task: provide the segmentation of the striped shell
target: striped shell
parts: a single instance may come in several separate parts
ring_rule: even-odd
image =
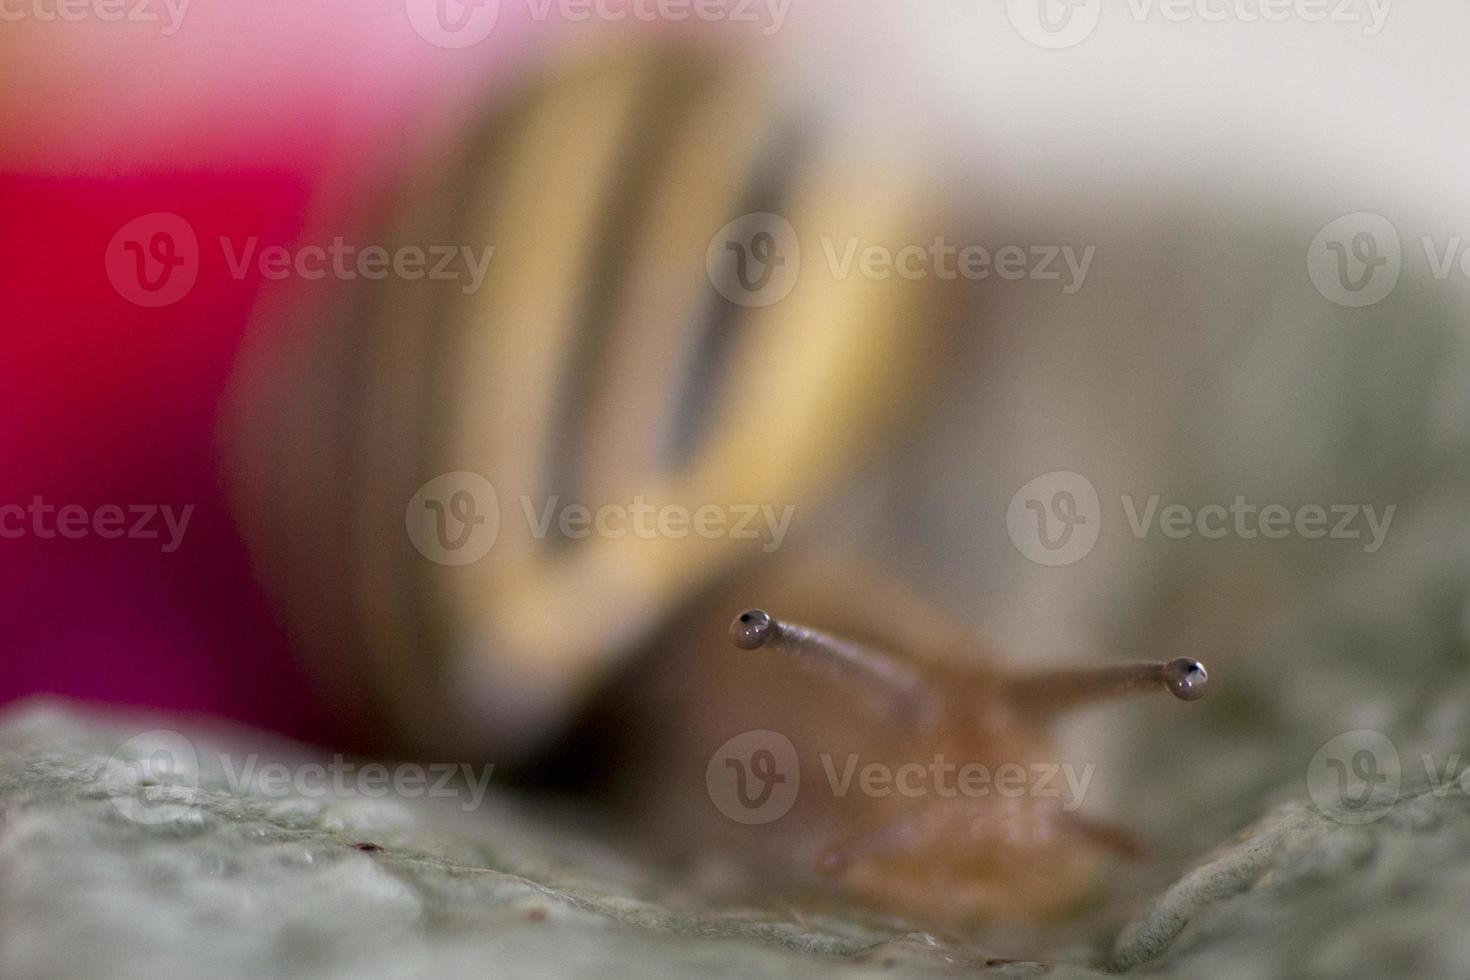
[[[589,508],[641,499],[655,506],[793,505],[797,531],[874,447],[914,387],[933,307],[933,283],[838,274],[824,253],[850,240],[893,245],[914,240],[931,206],[913,165],[874,155],[871,145],[794,111],[756,79],[759,67],[707,50],[638,45],[550,67],[417,169],[378,245],[446,243],[495,247],[481,286],[425,277],[349,283],[327,322],[273,337],[240,380],[236,448],[241,514],[270,588],[282,601],[295,634],[349,715],[419,751],[524,753],[556,733],[636,647],[695,594],[741,563],[766,558],[759,542],[731,536],[598,534],[572,539],[527,517],[574,501]],[[473,520],[492,543],[456,553]],[[462,521],[456,536],[424,538],[448,514]]]

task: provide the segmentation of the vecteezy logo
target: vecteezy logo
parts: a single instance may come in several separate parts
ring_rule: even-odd
[[[1400,788],[1400,760],[1396,748],[1386,735],[1372,730],[1363,729],[1346,732],[1331,739],[1316,752],[1309,764],[1307,778],[1309,793],[1318,810],[1331,819],[1344,823],[1367,823],[1381,818],[1398,796]]]
[[[1307,261],[1309,277],[1320,294],[1338,305],[1352,308],[1371,306],[1385,299],[1397,285],[1402,268],[1402,247],[1396,228],[1383,216],[1370,212],[1357,212],[1334,220],[1320,231],[1309,246]]]
[[[706,770],[706,787],[711,800],[719,811],[731,820],[748,825],[766,824],[777,820],[789,811],[797,798],[800,780],[799,760],[794,744],[783,735],[772,730],[762,729],[740,734],[728,740],[712,755]]]
[[[123,225],[112,238],[105,252],[104,263],[107,276],[114,288],[125,300],[144,307],[161,307],[175,303],[190,291],[197,278],[199,267],[199,248],[194,230],[184,218],[171,212],[154,212],[137,217]]]
[[[753,212],[741,216],[724,225],[711,240],[706,253],[706,269],[711,282],[722,297],[734,303],[748,307],[768,306],[782,300],[796,284],[800,265],[800,248],[795,229],[784,217],[768,212]]]
[[[470,564],[483,558],[492,548],[498,535],[499,523],[498,497],[492,484],[480,474],[466,471],[457,471],[440,475],[419,488],[409,502],[404,518],[409,539],[420,553],[436,563],[453,566]]]
[[[127,819],[144,824],[161,824],[177,820],[192,809],[199,781],[197,754],[191,742],[179,732],[170,730],[152,730],[133,737],[122,743],[107,760],[103,778],[107,795],[115,808]]]
[[[499,0],[406,0],[406,9],[411,24],[419,35],[436,46],[453,49],[471,46],[485,39],[492,31],[498,18]]]
[[[1072,471],[1055,471],[1030,480],[1011,499],[1006,515],[1007,529],[1013,543],[1024,556],[1040,565],[1059,566],[1071,564],[1084,558],[1096,544],[1101,530],[1101,503],[1095,487],[1086,477]]]
[[[469,540],[478,525],[485,524],[486,518],[477,512],[477,503],[472,493],[466,490],[457,490],[450,497],[448,503],[437,499],[427,499],[422,504],[435,515],[435,532],[439,547],[451,551],[459,551]],[[450,533],[450,520],[458,522],[460,531],[454,535]]]
[[[726,242],[726,249],[735,256],[737,279],[742,290],[753,291],[764,288],[779,267],[785,264],[785,257],[778,253],[774,236],[769,231],[761,230],[753,236],[749,246],[736,242]],[[752,259],[760,264],[758,275],[751,276],[749,263]]]
[[[1006,0],[1007,14],[1013,27],[1025,40],[1041,48],[1060,49],[1075,46],[1091,35],[1098,25],[1101,16],[1102,0]]]

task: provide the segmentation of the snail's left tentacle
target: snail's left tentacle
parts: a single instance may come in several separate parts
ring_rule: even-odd
[[[767,649],[792,658],[803,667],[822,671],[859,682],[881,702],[896,708],[914,708],[924,699],[923,677],[917,669],[888,653],[804,627],[779,621],[763,610],[751,608],[736,617],[730,628],[730,640],[736,646],[745,650]]]

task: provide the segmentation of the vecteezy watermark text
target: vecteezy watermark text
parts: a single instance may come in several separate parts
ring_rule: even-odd
[[[817,234],[813,237],[823,263],[814,274],[835,282],[851,280],[987,280],[1057,282],[1065,295],[1073,295],[1084,286],[1098,246],[1042,243],[956,243],[940,235],[926,241],[897,243],[869,241],[858,235]],[[746,307],[767,307],[787,297],[802,274],[803,240],[789,220],[772,212],[750,212],[725,223],[710,240],[706,252],[706,272],[715,289],[727,300]],[[814,240],[806,240],[808,256]]]
[[[78,540],[92,536],[103,539],[161,540],[163,553],[172,553],[180,547],[194,510],[194,504],[185,504],[177,510],[171,504],[106,504],[91,508],[76,504],[57,505],[47,502],[43,496],[35,495],[28,504],[0,504],[0,538],[15,540],[29,537],[44,540],[62,539]]]
[[[435,46],[452,49],[468,47],[486,39],[494,30],[503,6],[523,2],[526,14],[515,17],[541,23],[553,20],[574,24],[631,22],[677,24],[691,21],[748,25],[769,37],[782,28],[792,0],[404,0],[409,21],[418,35]]]
[[[1074,295],[1084,284],[1097,249],[1094,244],[1079,249],[1071,245],[1004,245],[992,250],[980,244],[957,245],[940,236],[926,243],[914,243],[894,248],[883,244],[865,243],[856,235],[839,240],[829,236],[820,236],[820,242],[831,276],[839,281],[855,276],[879,281],[895,278],[910,280],[926,279],[983,281],[992,277],[1009,281],[1025,280],[1059,282],[1064,295]]]
[[[1243,494],[1236,494],[1227,502],[1214,502],[1197,506],[1180,502],[1164,503],[1161,495],[1137,496],[1125,493],[1118,498],[1130,533],[1140,541],[1156,532],[1173,541],[1196,537],[1210,541],[1231,537],[1243,540],[1283,540],[1294,536],[1304,540],[1364,541],[1362,552],[1373,555],[1383,547],[1398,505],[1379,506],[1371,503],[1308,503],[1293,507],[1274,502],[1260,503]],[[1048,566],[1069,565],[1084,558],[1098,542],[1103,522],[1102,500],[1093,482],[1073,471],[1053,471],[1029,481],[1013,495],[1006,513],[1007,532],[1016,548],[1031,561]]]
[[[1069,811],[1079,808],[1096,769],[1096,763],[1088,763],[1080,767],[1067,763],[1003,763],[993,768],[977,762],[956,763],[937,753],[928,763],[908,762],[897,765],[875,761],[862,762],[855,752],[842,757],[840,770],[837,757],[825,752],[819,758],[830,792],[841,799],[855,791],[862,796],[884,798],[894,794],[907,798],[930,796],[945,799],[986,797],[992,793],[1005,798],[1018,798],[1023,796],[1059,798],[1063,809]]]
[[[468,245],[438,244],[425,246],[408,244],[389,249],[380,245],[356,246],[337,235],[329,245],[309,244],[292,249],[276,244],[259,249],[259,238],[252,236],[237,244],[222,236],[219,241],[232,279],[244,279],[253,264],[265,280],[282,280],[294,276],[304,280],[315,281],[327,278],[380,280],[392,277],[405,280],[462,280],[461,291],[467,294],[475,292],[480,288],[495,250],[490,244],[475,248]]]
[[[1109,17],[1120,15],[1135,23],[1158,22],[1173,24],[1281,24],[1293,21],[1310,24],[1349,25],[1360,28],[1364,36],[1375,37],[1383,31],[1394,0],[1127,0],[1123,3],[1106,0],[1006,0],[1006,13],[1016,33],[1035,46],[1048,49],[1061,49],[1076,46],[1093,34],[1107,8]]]
[[[1364,36],[1377,36],[1383,29],[1395,0],[1125,0],[1131,17],[1140,22],[1155,18],[1172,23],[1202,22],[1211,24],[1232,21],[1245,24],[1279,24],[1295,20],[1306,23],[1326,23],[1362,26]]]
[[[470,294],[480,290],[496,250],[495,246],[445,243],[357,244],[337,235],[325,243],[262,246],[258,235],[238,240],[219,235],[218,244],[228,275],[235,280],[245,280],[252,272],[269,281],[296,278],[307,281],[328,279],[377,281],[389,278],[459,282],[461,293]],[[204,250],[191,223],[173,212],[153,212],[133,218],[116,231],[104,252],[104,271],[116,291],[127,301],[143,307],[163,307],[177,302],[191,291],[200,273]]]
[[[1382,732],[1370,729],[1356,729],[1333,736],[1318,749],[1308,764],[1306,780],[1309,795],[1320,813],[1339,823],[1360,824],[1373,822],[1384,817],[1399,799],[1404,778],[1409,771],[1392,740]],[[1416,761],[1422,766],[1424,777],[1420,784],[1436,796],[1444,796],[1454,790],[1470,795],[1470,771],[1458,751],[1439,759],[1429,753],[1421,753]]]
[[[816,756],[825,782],[823,789],[834,797],[902,798],[979,799],[993,795],[1008,799],[1025,797],[1059,799],[1061,808],[1069,812],[1080,808],[1095,773],[1097,764],[1003,762],[997,765],[950,760],[940,753],[925,761],[866,760],[858,753],[837,754],[823,751]],[[735,735],[713,753],[706,768],[706,788],[712,803],[725,816],[744,825],[768,824],[785,815],[795,803],[801,788],[801,760],[795,745],[783,734],[766,728]]]
[[[425,764],[410,762],[389,765],[377,762],[355,762],[337,754],[325,763],[308,762],[289,765],[279,761],[261,762],[258,754],[251,753],[237,763],[234,757],[222,754],[220,761],[226,783],[235,794],[248,789],[269,799],[281,799],[294,795],[307,799],[364,797],[372,799],[392,797],[403,799],[430,798],[462,799],[461,809],[468,811],[480,805],[488,788],[495,766],[489,763],[480,765],[442,762]]]
[[[1294,535],[1303,539],[1364,540],[1363,553],[1374,555],[1382,546],[1396,511],[1396,505],[1390,503],[1380,511],[1373,503],[1306,504],[1293,509],[1281,504],[1255,504],[1243,495],[1235,495],[1229,504],[1212,503],[1195,508],[1179,503],[1172,503],[1160,508],[1160,494],[1145,497],[1141,507],[1135,496],[1125,494],[1120,498],[1134,538],[1145,538],[1156,527],[1167,538],[1179,540],[1196,535],[1209,541],[1234,536],[1246,541],[1259,537],[1279,541]]]
[[[1336,218],[1321,228],[1308,247],[1307,272],[1314,287],[1325,298],[1342,307],[1359,308],[1372,306],[1392,295],[1407,264],[1440,283],[1454,278],[1470,280],[1470,245],[1461,234],[1425,235],[1405,241],[1392,221],[1377,212],[1359,211]]]
[[[554,494],[540,497],[522,493],[518,499],[518,510],[530,537],[541,540],[557,536],[574,541],[591,537],[683,540],[692,538],[760,541],[762,552],[771,553],[782,547],[796,510],[794,503],[779,508],[772,504],[656,502],[643,494],[634,495],[629,501],[604,503],[595,507]],[[470,471],[456,471],[439,475],[421,486],[410,500],[403,516],[409,539],[421,554],[439,564],[462,565],[480,560],[493,548],[501,529],[503,517],[496,488],[483,475]]]
[[[779,549],[789,528],[796,506],[789,504],[779,510],[770,504],[705,504],[692,508],[677,503],[656,505],[640,494],[627,503],[607,504],[594,509],[579,503],[564,504],[557,495],[549,496],[537,510],[533,497],[521,497],[523,514],[536,537],[548,537],[554,522],[562,537],[577,539],[593,536],[609,538],[631,537],[644,539],[663,538],[681,539],[692,535],[704,538],[764,539],[762,551],[769,553]]]
[[[172,36],[179,31],[191,0],[0,0],[0,23],[13,23],[29,20],[46,23],[57,22],[74,23],[90,19],[101,22],[156,23],[161,24],[161,35],[167,37]]]
[[[495,768],[494,764],[448,763],[404,763],[356,762],[338,754],[323,762],[262,761],[260,754],[252,752],[241,758],[225,753],[217,757],[219,779],[231,795],[243,798],[252,796],[272,800],[300,799],[313,800],[441,798],[460,800],[460,808],[468,812],[481,806]],[[197,806],[202,781],[199,754],[191,740],[175,730],[159,729],[140,733],[122,742],[107,760],[102,775],[107,794],[120,813],[137,823],[158,824],[178,820]]]

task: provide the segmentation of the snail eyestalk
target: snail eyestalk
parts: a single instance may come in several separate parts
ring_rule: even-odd
[[[1193,701],[1203,697],[1207,689],[1208,674],[1203,664],[1191,658],[1180,657],[1166,662],[1151,662],[1115,665],[1091,668],[1068,668],[1025,674],[1010,681],[1010,694],[1012,701],[1032,710],[1054,713],[1096,702],[1132,695],[1167,690],[1180,700]]]
[[[761,609],[750,609],[736,617],[730,628],[730,641],[741,650],[767,649],[793,658],[801,665],[860,680],[887,702],[907,703],[921,687],[922,679],[916,671],[886,653],[803,627],[779,621]]]

